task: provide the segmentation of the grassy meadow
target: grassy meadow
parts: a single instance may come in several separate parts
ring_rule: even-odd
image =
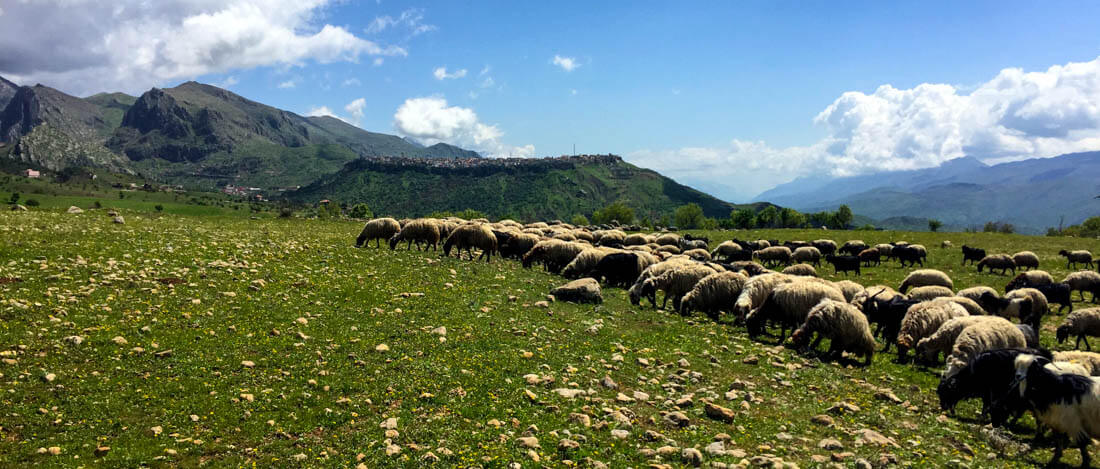
[[[440,253],[352,247],[359,222],[150,213],[120,206],[127,224],[113,224],[103,209],[69,215],[56,208],[0,214],[0,467],[408,467],[607,466],[688,465],[697,448],[704,464],[855,465],[860,458],[876,466],[1030,467],[1047,463],[1051,448],[1024,451],[1030,432],[1015,434],[982,428],[975,400],[961,406],[957,418],[942,415],[934,392],[940,370],[893,363],[894,353],[876,355],[873,366],[862,368],[821,362],[767,342],[749,341],[742,327],[630,305],[622,289],[606,289],[602,306],[539,302],[564,279],[497,258],[490,264],[440,257]],[[1067,272],[1059,248],[1100,250],[1100,241],[996,234],[776,230],[708,233],[713,245],[725,238],[862,239],[869,244],[903,239],[929,247],[929,266],[949,273],[958,289],[985,283],[1001,290],[1009,278],[960,267],[962,243],[983,247],[991,253],[1033,250],[1059,281]],[[857,283],[898,285],[908,271],[893,262],[865,269]],[[1043,344],[1055,349],[1053,329],[1063,316],[1049,316],[1044,324]],[[728,410],[728,421],[707,416],[705,400]],[[669,424],[666,413],[675,411],[687,418],[684,426]],[[1077,451],[1067,451],[1063,463],[1078,464]],[[832,269],[823,265],[818,272],[833,280]],[[940,249],[942,240],[952,240],[955,248]]]

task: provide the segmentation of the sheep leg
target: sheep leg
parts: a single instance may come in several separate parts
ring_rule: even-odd
[[[1062,438],[1058,438],[1055,444],[1054,452],[1051,459],[1048,463],[1048,466],[1053,466],[1061,459],[1064,448],[1064,442]]]
[[[809,350],[817,351],[816,350],[823,338],[822,334],[817,334],[816,338],[814,340],[811,344],[809,348]]]
[[[1081,468],[1090,468],[1090,456],[1088,450],[1089,438],[1082,438],[1079,443],[1079,447],[1081,454],[1081,461],[1082,459]]]

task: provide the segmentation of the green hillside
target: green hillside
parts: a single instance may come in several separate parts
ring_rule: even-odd
[[[670,213],[678,206],[689,203],[699,204],[707,216],[726,218],[736,206],[680,184],[657,173],[628,164],[615,155],[553,158],[482,160],[466,166],[411,159],[360,159],[348,164],[342,171],[287,195],[292,199],[302,202],[332,199],[350,203],[366,202],[374,212],[407,216],[423,215],[438,210],[456,211],[471,208],[496,217],[510,216],[520,219],[567,219],[577,214],[587,215],[617,200],[622,200],[635,209],[638,216],[654,217]]]

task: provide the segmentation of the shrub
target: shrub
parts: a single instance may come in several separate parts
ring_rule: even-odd
[[[584,226],[590,224],[588,219],[584,215],[578,214],[573,216],[571,220],[571,224],[578,226]]]
[[[690,203],[677,208],[674,213],[674,219],[677,226],[683,229],[700,228],[705,217],[701,208],[698,204]]]
[[[28,199],[25,201],[25,205],[29,207],[36,207],[40,205],[39,201],[35,199]]]
[[[349,214],[350,217],[360,219],[373,218],[373,213],[365,203],[360,203],[353,206],[350,211]]]
[[[929,218],[928,223],[929,230],[933,232],[937,232],[939,228],[941,228],[943,224],[940,220],[934,219],[930,219]]]
[[[626,205],[624,201],[617,201],[593,213],[593,221],[598,224],[604,224],[616,221],[622,224],[630,224],[635,220],[634,210]]]
[[[154,207],[157,212],[162,212],[164,208],[163,205],[159,204],[158,204]]]

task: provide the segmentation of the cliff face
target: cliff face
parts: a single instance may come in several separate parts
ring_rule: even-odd
[[[0,115],[0,138],[8,142],[14,142],[40,125],[47,125],[65,134],[70,138],[80,141],[91,141],[102,140],[100,130],[108,125],[97,107],[81,99],[41,85],[30,87],[23,87],[18,89]]]

